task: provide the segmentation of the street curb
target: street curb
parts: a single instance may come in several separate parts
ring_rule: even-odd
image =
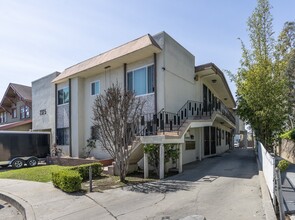
[[[257,157],[256,158],[257,163],[258,167],[259,177],[260,187],[261,185],[262,201],[263,207],[265,214],[266,220],[277,220],[277,218],[273,207],[272,200],[269,193],[264,176],[260,163]]]
[[[36,220],[35,214],[33,209],[31,205],[26,201],[21,198],[7,192],[0,191],[0,199],[9,203],[12,205],[21,212],[22,215],[25,220]]]

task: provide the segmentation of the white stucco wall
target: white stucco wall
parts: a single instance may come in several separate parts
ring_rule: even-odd
[[[51,144],[55,143],[55,84],[52,83],[52,81],[55,77],[59,75],[58,71],[53,73],[32,82],[32,130],[37,131],[42,131],[46,130],[51,132]],[[41,109],[44,112],[45,109],[46,114],[40,114]]]
[[[184,145],[182,154],[183,156],[183,164],[185,164],[198,160],[200,160],[200,157],[202,157],[202,149],[203,147],[202,142],[202,128],[191,128],[190,130],[189,128],[189,133],[194,136],[193,139],[187,137],[186,136],[184,140],[187,141],[194,141],[195,143],[195,149],[187,150],[186,151],[185,143]]]
[[[162,53],[158,55],[158,74],[158,88],[158,110],[164,107],[166,111],[172,112],[176,112],[184,105],[187,100],[197,100],[196,84],[194,78],[195,57],[188,51],[166,33],[163,32],[153,37],[162,48]]]

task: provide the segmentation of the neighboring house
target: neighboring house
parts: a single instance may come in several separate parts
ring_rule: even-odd
[[[42,131],[51,132],[51,145],[56,142],[55,139],[55,120],[56,122],[55,115],[56,117],[55,110],[56,102],[55,95],[55,86],[52,82],[53,79],[57,77],[61,73],[57,72],[53,73],[36,80],[32,82],[32,97],[33,101],[32,106],[32,131]]]
[[[0,130],[21,131],[29,131],[32,127],[31,113],[32,105],[32,92],[31,87],[12,83],[10,83],[1,101],[0,108]]]
[[[233,109],[236,105],[223,73],[217,66],[211,63],[195,66],[195,57],[187,50],[164,31],[153,36],[149,34],[139,38],[94,57],[67,68],[58,76],[53,81],[56,87],[56,131],[57,143],[72,156],[77,157],[83,156],[83,148],[86,144],[86,140],[92,137],[92,107],[96,96],[102,93],[113,83],[118,82],[124,89],[134,91],[136,95],[146,101],[144,112],[141,122],[141,131],[130,162],[136,164],[143,156],[143,144],[154,143],[159,144],[162,150],[165,143],[177,143],[181,150],[180,159],[180,171],[183,164],[221,153],[227,151],[232,144],[235,126],[235,118],[233,114]],[[110,157],[106,152],[98,146],[93,152],[93,156],[100,159]]]

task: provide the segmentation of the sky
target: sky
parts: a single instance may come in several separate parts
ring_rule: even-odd
[[[0,99],[2,98],[9,83],[16,83],[31,86],[31,82],[55,71],[62,71],[68,67],[144,35],[148,33],[152,35],[165,31],[194,55],[196,65],[213,62],[222,70],[228,70],[235,74],[240,64],[241,52],[240,37],[249,47],[246,22],[256,5],[256,0],[150,0],[146,1],[134,0],[52,0],[48,1],[42,0],[0,0]],[[276,36],[281,30],[285,21],[295,21],[295,0],[271,0],[274,31]],[[234,95],[236,89],[234,84],[227,80]]]

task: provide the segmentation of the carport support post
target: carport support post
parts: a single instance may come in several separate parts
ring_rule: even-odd
[[[183,148],[183,144],[180,144],[178,145],[179,149],[179,161],[178,159],[179,163],[179,167],[178,165],[179,169],[179,173],[182,173],[183,171],[183,165],[182,167],[183,162],[182,158],[183,158],[182,152]]]
[[[162,179],[164,178],[164,163],[165,165],[164,158],[164,144],[160,144],[159,155],[159,166],[160,164],[159,169],[160,169],[159,172],[159,178]]]
[[[149,169],[148,158],[148,154],[146,153],[144,153],[144,177],[145,179],[148,178],[149,174]],[[143,146],[146,147],[146,146],[147,145]]]

